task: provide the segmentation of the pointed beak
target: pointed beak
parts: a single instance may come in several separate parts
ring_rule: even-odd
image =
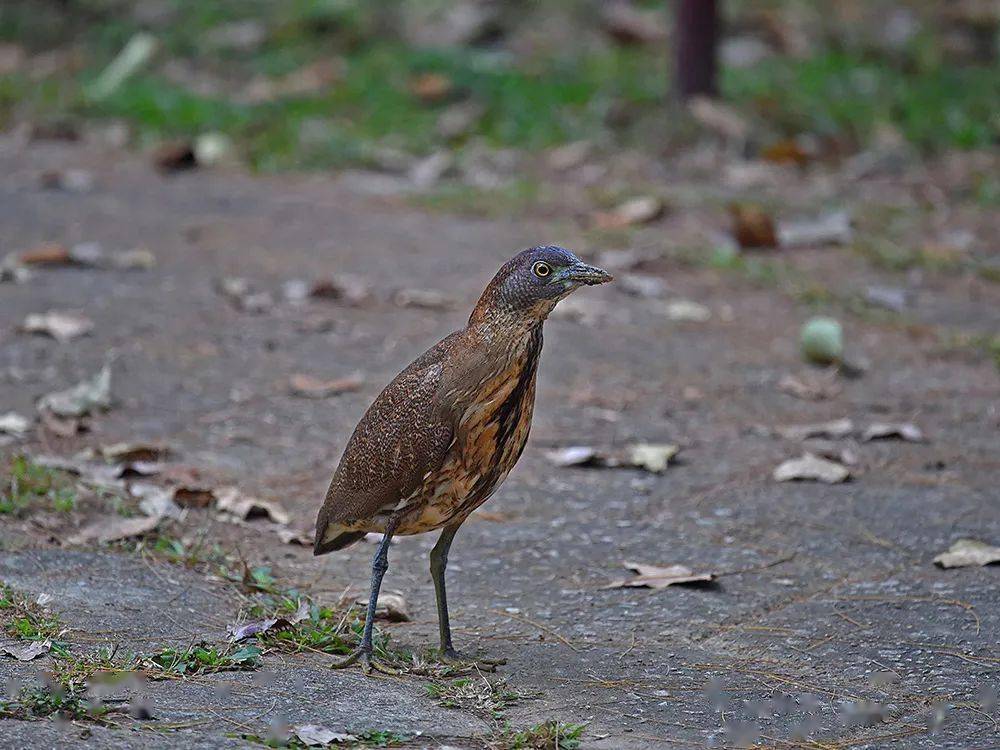
[[[609,273],[601,268],[580,262],[573,265],[566,269],[564,278],[573,283],[583,285],[597,285],[607,283],[613,280],[613,276]]]

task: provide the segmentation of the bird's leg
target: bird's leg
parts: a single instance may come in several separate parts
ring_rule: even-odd
[[[450,546],[461,523],[445,527],[430,554],[430,570],[434,584],[439,621],[440,651],[443,660],[448,661],[475,663],[484,668],[494,669],[497,665],[505,664],[506,660],[479,659],[466,657],[454,649],[451,634],[446,592],[445,574]]]
[[[383,577],[388,568],[388,550],[392,534],[392,528],[388,528],[379,544],[373,560],[370,596],[367,608],[361,644],[356,650],[342,660],[332,663],[331,668],[337,669],[347,667],[360,660],[366,673],[370,673],[373,669],[388,674],[398,674],[398,671],[376,661],[373,655],[373,633],[375,614],[379,592]]]

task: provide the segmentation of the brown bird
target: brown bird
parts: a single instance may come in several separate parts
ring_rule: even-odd
[[[388,565],[388,547],[393,534],[416,534],[444,528],[430,555],[430,568],[435,587],[442,659],[463,660],[452,646],[444,577],[451,542],[464,520],[492,495],[519,459],[528,436],[533,411],[537,365],[542,346],[542,325],[558,301],[583,285],[603,284],[613,279],[605,270],[586,264],[568,250],[550,245],[528,248],[503,265],[482,294],[465,328],[450,334],[404,369],[378,396],[353,431],[318,514],[314,550],[316,556],[349,546],[371,531],[384,534],[373,560],[371,588],[362,640],[359,648],[334,667],[345,667],[361,659],[365,670],[391,671],[373,659],[372,630],[379,589]]]

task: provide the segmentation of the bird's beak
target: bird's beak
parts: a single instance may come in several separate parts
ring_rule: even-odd
[[[606,283],[613,280],[613,276],[606,271],[598,267],[579,262],[565,269],[562,275],[564,279],[572,283],[582,285],[597,285]]]

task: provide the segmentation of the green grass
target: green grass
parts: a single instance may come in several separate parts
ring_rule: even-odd
[[[257,669],[261,664],[261,649],[255,646],[231,644],[223,645],[216,645],[205,643],[197,643],[184,648],[165,648],[158,652],[141,657],[139,661],[142,667],[153,677],[184,677],[228,671],[248,671]]]
[[[61,640],[65,628],[58,616],[37,604],[28,597],[5,583],[0,583],[0,623],[8,635],[24,640],[34,641],[49,640],[51,644],[51,653],[56,656],[68,656],[68,645]]]
[[[474,713],[494,722],[500,721],[506,708],[524,699],[527,695],[510,687],[504,679],[490,681],[481,674],[474,677],[464,677],[447,682],[432,682],[426,686],[427,694],[443,707],[463,709]]]
[[[68,0],[62,13],[56,3],[19,1],[0,11],[0,35],[40,49],[76,40],[85,54],[83,70],[38,81],[19,75],[0,78],[0,122],[25,113],[35,118],[120,117],[135,125],[140,143],[216,130],[230,135],[247,161],[258,170],[377,164],[385,147],[419,155],[446,144],[434,126],[448,103],[421,102],[409,89],[413,76],[438,72],[452,81],[455,101],[476,102],[482,113],[458,143],[477,138],[493,146],[537,150],[585,137],[625,145],[640,137],[643,145],[658,149],[668,140],[689,137],[693,131],[663,109],[669,83],[660,48],[548,47],[533,55],[504,55],[490,49],[419,50],[375,33],[379,4],[350,0],[296,0],[291,3],[179,0],[171,3],[181,21],[158,29],[161,52],[151,65],[101,102],[89,101],[82,92],[139,28],[129,13],[93,0]],[[990,147],[999,135],[994,102],[1000,99],[1000,68],[938,64],[920,49],[898,62],[871,57],[860,51],[818,49],[810,58],[774,57],[747,69],[724,70],[721,83],[725,96],[773,139],[806,133],[863,146],[887,123],[922,150]],[[322,91],[259,104],[239,104],[228,94],[201,96],[168,79],[162,63],[179,59],[219,81],[225,91],[239,92],[254,76],[282,76],[312,62],[331,57],[344,59],[343,77]],[[267,33],[259,47],[249,51],[221,49],[211,43],[213,29],[240,19],[262,19]],[[995,201],[996,182],[987,177],[977,189],[980,201]],[[625,108],[627,124],[610,125],[607,113]]]
[[[489,743],[490,750],[575,750],[581,746],[581,737],[586,727],[585,724],[567,723],[555,720],[549,720],[524,730],[518,731],[508,730],[493,737]]]
[[[34,509],[54,510],[60,512],[71,512],[76,505],[76,495],[72,485],[65,474],[40,465],[23,456],[18,456],[11,461],[5,488],[0,493],[0,515],[22,516]]]

